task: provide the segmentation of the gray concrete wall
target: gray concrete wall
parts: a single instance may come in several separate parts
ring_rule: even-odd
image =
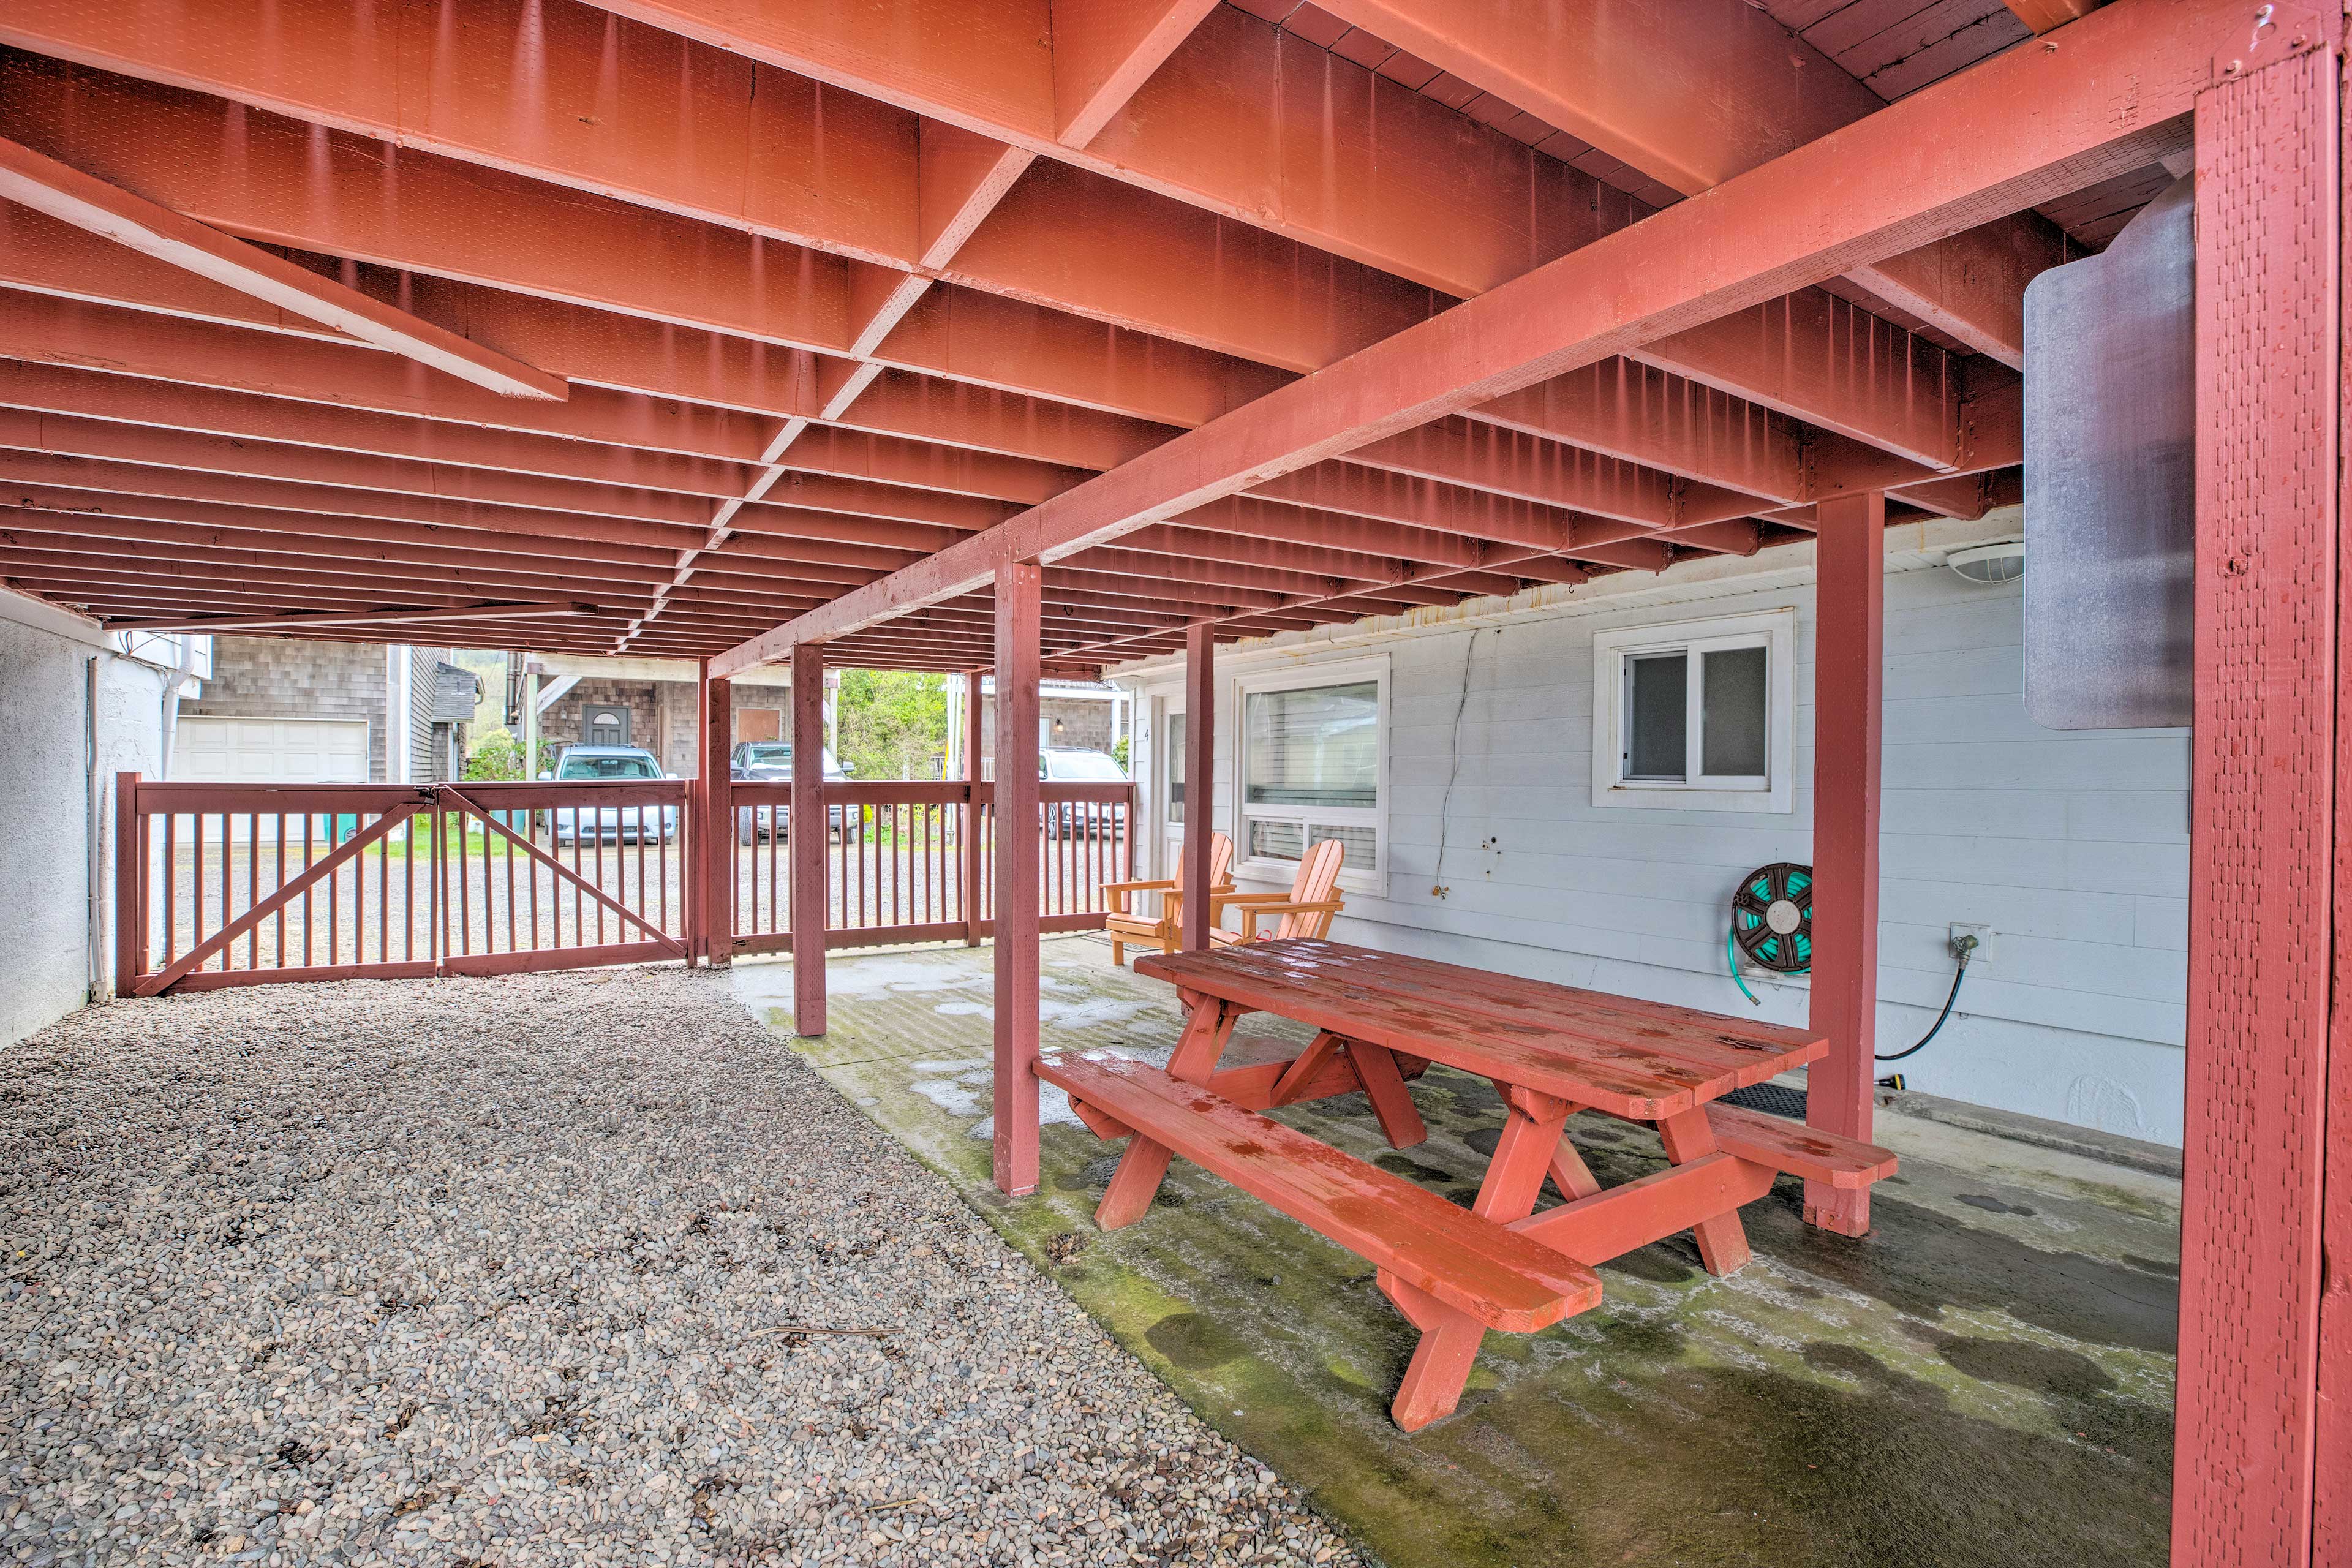
[[[1113,743],[1114,710],[1110,702],[1090,699],[1060,697],[1042,694],[1038,710],[1052,737],[1044,743],[1058,747],[1097,750],[1108,752]],[[982,697],[982,757],[993,759],[994,750],[996,697],[991,692]],[[1057,731],[1049,728],[1057,721],[1061,727]]]
[[[91,893],[89,784],[92,721],[87,681],[91,660],[98,661],[99,687],[95,720],[98,766],[105,785],[100,829],[100,848],[110,852],[113,773],[125,768],[160,774],[162,671],[105,650],[93,626],[0,590],[0,1044],[11,1044],[86,1003],[92,966],[89,942]],[[100,867],[101,932],[96,973],[111,984],[111,853]]]

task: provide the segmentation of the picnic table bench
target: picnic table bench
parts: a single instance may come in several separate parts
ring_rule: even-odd
[[[1381,1290],[1423,1334],[1391,1408],[1399,1426],[1413,1431],[1455,1409],[1485,1331],[1536,1331],[1600,1302],[1599,1263],[1687,1229],[1710,1273],[1730,1274],[1750,1257],[1738,1213],[1782,1173],[1860,1187],[1894,1173],[1896,1160],[1885,1150],[1718,1102],[1723,1095],[1820,1058],[1827,1042],[1807,1032],[1307,938],[1140,958],[1136,972],[1173,983],[1188,1013],[1184,1030],[1165,1070],[1110,1050],[1047,1054],[1039,1076],[1066,1090],[1080,1119],[1101,1138],[1129,1140],[1097,1214],[1107,1230],[1148,1213],[1173,1155],[1181,1154],[1373,1263]],[[1489,1079],[1503,1097],[1507,1119],[1470,1209],[1261,1114],[1282,1106],[1361,1090],[1391,1145],[1409,1148],[1427,1136],[1407,1087],[1434,1062]],[[1569,1116],[1587,1108],[1657,1129],[1668,1168],[1604,1191],[1564,1132]],[[1218,1069],[1239,1018],[1255,1010],[1293,1018],[1318,1031],[1294,1057]],[[1547,1180],[1564,1201],[1536,1210]]]

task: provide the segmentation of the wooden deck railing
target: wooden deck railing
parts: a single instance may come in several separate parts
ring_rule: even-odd
[[[953,781],[831,784],[825,786],[829,949],[942,940],[977,941],[990,933],[995,824],[992,784]],[[1044,931],[1099,930],[1107,906],[1101,884],[1125,878],[1130,862],[1135,790],[1132,784],[1041,784],[1040,842]],[[789,949],[793,926],[789,835],[794,826],[790,784],[735,783],[730,788],[737,838],[734,950],[741,953]]]
[[[118,779],[117,994],[128,995],[263,982],[499,973],[688,958],[702,948],[696,927],[702,863],[687,842],[699,830],[692,781],[394,785],[153,783],[126,773]],[[825,789],[829,949],[956,939],[975,943],[992,931],[993,785],[953,783],[834,784]],[[1129,874],[1135,800],[1133,785],[1045,784],[1039,816],[1042,931],[1099,929],[1106,907],[1101,885]],[[785,951],[793,934],[790,785],[730,784],[721,832],[732,837],[731,929],[710,945],[721,953]]]

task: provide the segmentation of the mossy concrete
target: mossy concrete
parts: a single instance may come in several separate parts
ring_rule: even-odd
[[[1871,1236],[1850,1241],[1802,1226],[1794,1180],[1745,1211],[1756,1259],[1729,1279],[1706,1276],[1687,1237],[1659,1243],[1605,1266],[1603,1304],[1538,1336],[1488,1334],[1459,1415],[1408,1438],[1386,1413],[1414,1339],[1359,1259],[1180,1159],[1150,1215],[1118,1233],[1099,1233],[1091,1215],[1115,1158],[1048,1089],[1039,1195],[1007,1202],[990,1184],[989,951],[950,948],[835,958],[829,1036],[800,1044],[827,1078],[928,1163],[1206,1418],[1302,1488],[1393,1568],[1621,1563],[1822,1565],[2159,1564],[2167,1556],[2179,1187],[2166,1178],[1906,1117],[1884,1117],[1879,1138],[1904,1156],[1903,1173],[1877,1189]],[[1389,1151],[1360,1095],[1284,1110],[1283,1120],[1466,1204],[1503,1118],[1486,1082],[1436,1068],[1414,1088],[1431,1138],[1412,1151]],[[1170,989],[1110,966],[1106,945],[1085,936],[1047,942],[1043,973],[1045,1042],[1166,1058],[1181,1025]],[[1586,1113],[1570,1131],[1604,1184],[1660,1169],[1664,1154],[1647,1131]],[[790,968],[739,965],[737,994],[773,1026],[790,1031]],[[1297,1026],[1254,1016],[1244,1030],[1304,1040]]]

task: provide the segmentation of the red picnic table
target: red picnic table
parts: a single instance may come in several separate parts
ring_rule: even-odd
[[[1728,1275],[1750,1257],[1738,1210],[1767,1192],[1780,1173],[1856,1187],[1893,1173],[1897,1162],[1888,1151],[1719,1102],[1719,1097],[1821,1057],[1827,1042],[1801,1031],[1306,938],[1140,958],[1136,971],[1176,984],[1189,1018],[1166,1070],[1110,1052],[1054,1053],[1040,1061],[1040,1076],[1067,1091],[1080,1118],[1103,1139],[1131,1138],[1097,1213],[1105,1230],[1134,1222],[1149,1211],[1173,1153],[1180,1153],[1375,1264],[1381,1289],[1423,1334],[1391,1409],[1398,1426],[1412,1431],[1454,1410],[1486,1329],[1533,1332],[1599,1303],[1596,1265],[1681,1231],[1694,1231],[1705,1268]],[[1491,1079],[1508,1117],[1470,1209],[1258,1113],[1297,1102],[1363,1090],[1391,1145],[1407,1148],[1427,1136],[1406,1086],[1435,1062]],[[1656,1128],[1669,1168],[1604,1191],[1564,1133],[1568,1116],[1588,1109]],[[1217,1070],[1239,1017],[1255,1010],[1290,1017],[1319,1031],[1297,1057]],[[1565,1201],[1534,1211],[1548,1177]]]

